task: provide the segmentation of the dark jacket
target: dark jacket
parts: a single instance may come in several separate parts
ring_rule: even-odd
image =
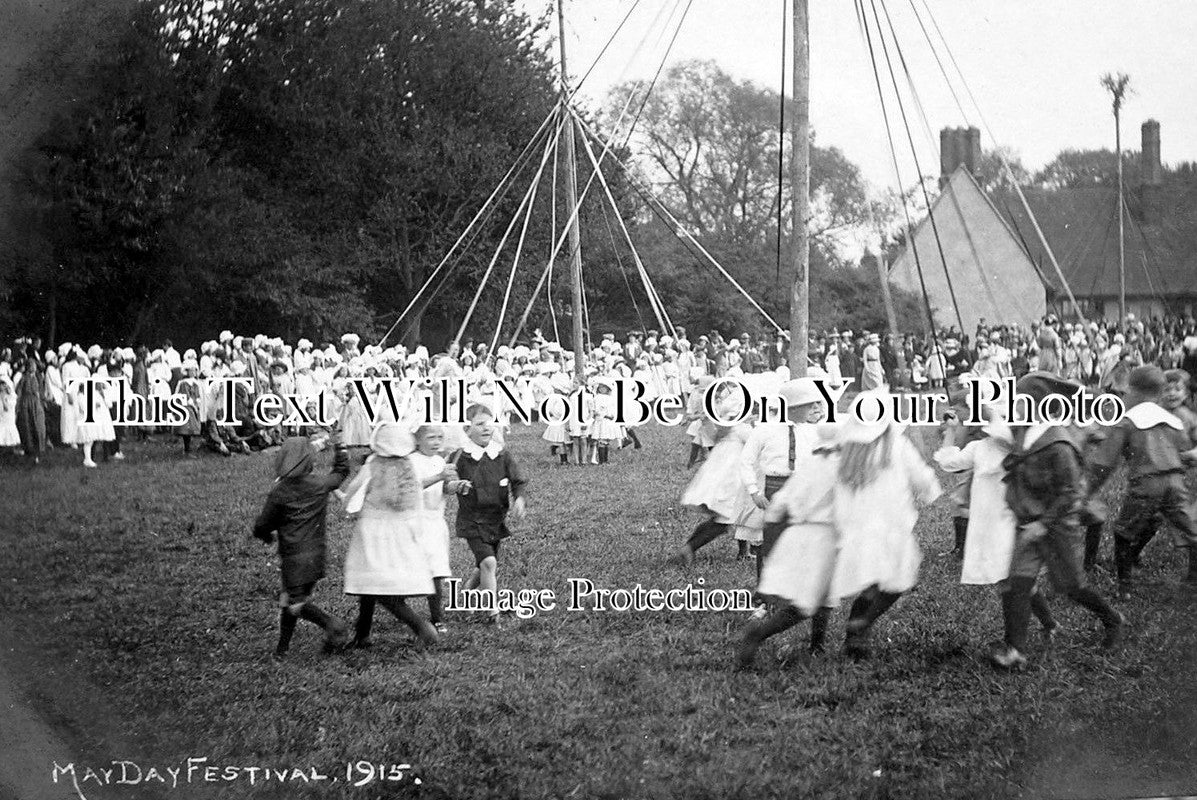
[[[462,450],[452,460],[461,479],[469,481],[473,486],[468,493],[458,496],[458,511],[456,521],[457,536],[464,538],[505,538],[508,534],[504,521],[511,499],[520,497],[525,493],[526,482],[516,462],[507,450],[502,450],[495,459],[485,455],[479,461]]]
[[[1080,447],[1070,432],[1061,425],[1048,428],[1029,448],[1024,447],[1021,436],[1016,436],[1016,450],[1006,460],[1007,500],[1020,526],[1037,521],[1042,523],[1049,532],[1075,526],[1079,521],[1079,512],[1087,491]]]
[[[278,477],[254,526],[253,535],[267,543],[274,541],[273,532],[278,532],[278,548],[282,563],[282,577],[284,586],[299,586],[317,581],[325,576],[327,507],[329,494],[343,483],[350,471],[348,453],[344,447],[337,446],[332,471],[323,477],[313,474],[314,459],[310,441],[305,437],[294,437],[284,442],[276,463]]]
[[[1124,458],[1128,468],[1127,479],[1132,489],[1143,479],[1169,474],[1183,475],[1186,470],[1179,454],[1189,448],[1188,438],[1183,427],[1175,428],[1163,423],[1140,429],[1130,417],[1124,417],[1118,424],[1109,429],[1107,437],[1092,458],[1091,475],[1094,490],[1100,487]]]

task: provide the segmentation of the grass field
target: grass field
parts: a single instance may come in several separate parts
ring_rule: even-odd
[[[877,625],[875,658],[857,665],[835,652],[812,661],[806,654],[804,626],[766,646],[753,673],[733,674],[730,655],[746,614],[552,611],[497,631],[451,614],[451,634],[437,651],[417,652],[406,630],[380,610],[371,651],[323,657],[316,629],[301,625],[286,663],[269,660],[276,633],[277,559],[248,533],[272,477],[270,455],[183,460],[177,442],[127,445],[128,461],[85,472],[76,453],[56,452],[36,471],[8,458],[3,464],[0,608],[43,712],[71,736],[83,762],[114,758],[174,767],[189,757],[208,757],[209,764],[312,768],[339,781],[191,783],[200,797],[468,797],[643,798],[1143,796],[1197,792],[1194,599],[1177,588],[1182,556],[1160,541],[1146,551],[1143,592],[1122,607],[1131,623],[1127,645],[1112,655],[1097,652],[1098,623],[1058,601],[1054,605],[1066,630],[1049,653],[1037,648],[1026,675],[997,674],[985,662],[986,645],[1000,637],[1000,611],[992,590],[960,587],[953,557],[946,500],[926,509],[919,530],[926,556],[920,586]],[[674,501],[689,475],[683,467],[687,444],[679,429],[645,428],[646,450],[614,453],[608,467],[558,467],[533,429],[517,428],[510,444],[531,477],[530,514],[500,556],[500,586],[565,591],[568,577],[590,578],[598,587],[676,587],[703,578],[707,587],[742,588],[754,581],[751,562],[735,562],[731,540],[716,541],[686,571],[662,565],[698,520]],[[340,566],[351,529],[339,507],[330,512],[331,577],[318,588],[317,601],[350,621],[355,604],[341,593]],[[412,765],[419,780],[361,782],[366,772],[345,767],[357,761]],[[462,575],[472,563],[462,542],[454,542],[454,568]],[[149,797],[141,786],[87,796]],[[1111,579],[1099,571],[1096,586],[1108,595]],[[842,636],[842,612],[830,634],[837,646]]]

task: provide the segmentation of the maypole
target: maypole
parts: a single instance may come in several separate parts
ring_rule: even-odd
[[[571,253],[572,327],[575,374],[580,380],[585,374],[585,348],[583,335],[582,266],[580,243],[579,214],[574,213],[577,206],[577,198],[574,123],[571,115],[567,112],[561,117],[564,127],[563,168],[567,206],[571,213],[568,231],[568,240]],[[565,0],[557,0],[560,59],[560,90],[563,103],[568,103],[567,69],[563,5]]]
[[[793,0],[793,20],[794,54],[793,73],[794,111],[791,128],[792,144],[791,175],[792,210],[795,274],[791,297],[790,318],[791,338],[789,348],[789,366],[792,377],[805,376],[808,362],[809,248],[807,225],[809,199],[809,35],[808,0]]]

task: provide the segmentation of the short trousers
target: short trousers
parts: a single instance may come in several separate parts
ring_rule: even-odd
[[[478,538],[466,538],[466,542],[475,558],[475,562],[476,566],[480,566],[483,561],[489,557],[496,557],[500,546],[500,541],[490,543]]]

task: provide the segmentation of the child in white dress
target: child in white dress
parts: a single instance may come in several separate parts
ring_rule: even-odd
[[[787,526],[763,561],[757,595],[777,609],[766,617],[752,620],[746,629],[736,654],[737,668],[746,669],[752,665],[757,651],[765,639],[785,631],[806,619],[811,619],[811,653],[822,653],[831,610],[837,605],[839,598],[832,594],[832,581],[839,550],[839,536],[834,523],[835,494],[839,461],[834,441],[836,426],[824,425],[819,428],[820,444],[796,461],[793,477],[774,495],[763,517],[766,523],[783,523]]]
[[[409,456],[414,449],[414,439],[404,425],[389,422],[375,429],[370,442],[373,455],[344,489],[348,500],[346,510],[359,514],[344,562],[344,592],[359,597],[359,613],[355,627],[354,646],[368,647],[375,604],[381,605],[412,629],[424,645],[436,644],[438,637],[436,629],[406,604],[407,597],[428,597],[434,590],[432,571],[418,538],[422,491]]]
[[[590,438],[595,444],[595,456],[598,464],[608,464],[610,446],[623,441],[623,428],[615,421],[616,411],[616,402],[614,392],[614,385],[608,378],[599,378],[593,381],[595,395],[593,399],[593,419]]]
[[[16,424],[16,396],[13,381],[7,375],[0,376],[0,448],[19,447],[21,443],[19,433]]]
[[[1017,531],[1017,521],[1006,499],[1005,468],[1004,461],[1013,449],[1013,434],[999,412],[993,416],[982,430],[984,437],[967,443],[963,448],[956,446],[960,424],[955,414],[948,416],[941,447],[934,453],[934,461],[946,472],[971,471],[967,533],[964,543],[961,583],[968,585],[997,585],[1000,594],[1006,592]],[[1049,604],[1040,592],[1031,595],[1031,609],[1042,624],[1045,637],[1049,638],[1058,627],[1051,614]]]
[[[833,597],[855,597],[847,625],[846,652],[860,659],[868,656],[868,635],[875,620],[916,584],[922,555],[913,531],[919,515],[916,501],[931,502],[942,493],[933,470],[898,426],[884,416],[881,422],[868,424],[852,413],[842,423],[839,434],[840,449],[835,496],[835,523],[840,533],[841,548],[832,585]],[[882,389],[863,393],[862,409],[873,409],[875,397],[889,410],[894,398]]]
[[[451,491],[455,492],[459,485],[455,470],[442,456],[444,445],[444,432],[438,425],[424,425],[415,430],[416,450],[410,457],[422,490],[422,504],[417,538],[424,551],[433,577],[434,591],[429,597],[429,617],[438,633],[445,633],[443,598],[444,580],[452,576],[450,564],[450,534],[446,520],[444,495]]]
[[[546,402],[545,409],[552,415],[552,421],[548,422],[542,438],[550,444],[550,452],[558,456],[562,465],[568,464],[571,441],[566,419],[568,412],[563,415],[561,408],[568,408],[570,385],[569,378],[563,373],[557,372],[553,374],[550,384],[553,395],[561,400],[553,399]]]
[[[688,398],[685,419],[689,424],[685,432],[691,437],[691,446],[687,466],[687,470],[700,460],[704,460],[715,443],[716,426],[706,413],[704,407],[705,395],[715,381],[715,377],[704,374],[696,380],[694,389]]]
[[[740,526],[755,526],[759,532],[762,513],[752,501],[740,479],[737,467],[744,444],[752,427],[741,423],[735,426],[717,428],[719,440],[683,492],[680,505],[701,511],[707,518],[696,527],[681,549],[670,558],[670,563],[677,565],[689,564],[699,549],[728,531],[729,527],[736,527],[738,538]],[[749,542],[741,540],[741,557]]]

